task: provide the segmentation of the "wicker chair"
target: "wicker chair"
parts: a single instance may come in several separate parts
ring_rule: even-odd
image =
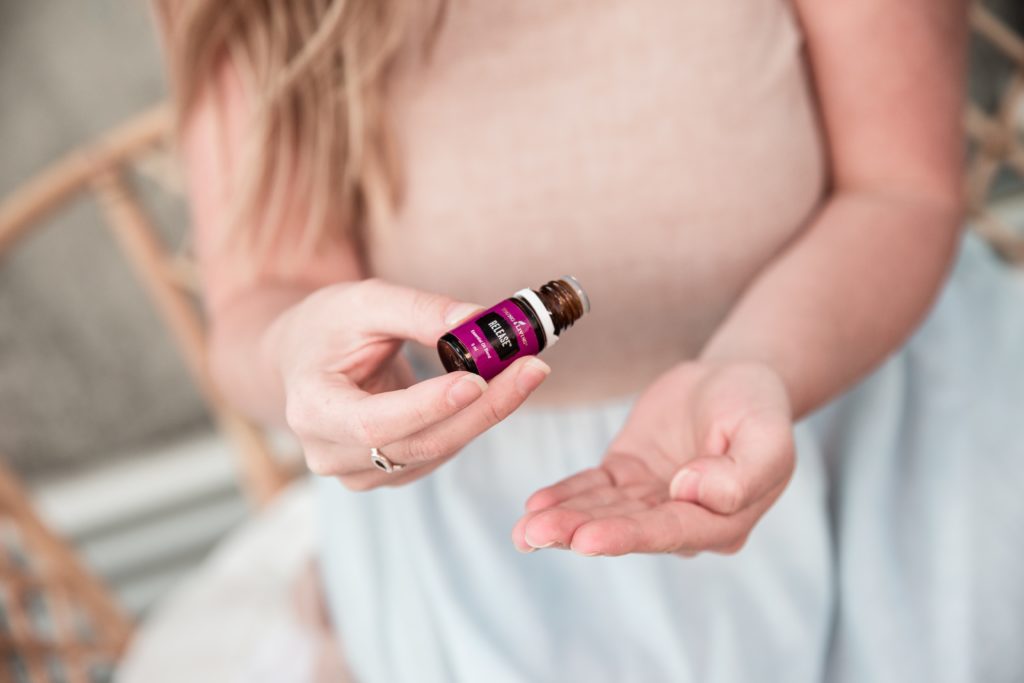
[[[171,334],[196,385],[221,430],[236,446],[243,489],[255,506],[266,504],[290,479],[293,473],[276,458],[262,433],[222,399],[205,365],[206,341],[202,315],[196,304],[197,282],[192,264],[186,252],[172,252],[161,241],[145,208],[126,173],[131,167],[156,178],[166,186],[174,186],[173,173],[167,173],[171,117],[163,106],[138,117],[96,143],[74,152],[14,193],[7,201],[0,205],[0,257],[14,246],[17,240],[57,210],[87,192],[97,200],[113,234]]]
[[[0,679],[38,683],[57,681],[76,683],[105,680],[127,642],[131,632],[131,623],[102,586],[79,562],[73,549],[50,532],[33,510],[31,502],[5,467],[0,464],[0,639]]]
[[[235,446],[242,489],[255,507],[267,505],[298,471],[276,455],[262,432],[223,401],[205,366],[205,324],[196,303],[196,278],[187,254],[171,251],[160,239],[147,212],[129,180],[129,170],[139,171],[173,187],[173,173],[167,173],[171,118],[166,107],[147,112],[93,144],[72,153],[23,186],[0,205],[0,257],[15,246],[18,240],[73,200],[88,194],[98,201],[109,228],[172,336],[200,393],[221,432]],[[76,560],[74,551],[51,533],[36,515],[29,500],[8,470],[0,468],[0,663],[0,681],[8,670],[27,682],[102,680],[128,639],[132,625],[104,589]]]
[[[92,146],[72,154],[24,186],[0,206],[0,255],[13,246],[17,239],[74,198],[87,192],[97,198],[113,233],[175,339],[193,378],[221,430],[236,446],[244,490],[256,506],[266,505],[292,478],[292,472],[274,456],[263,434],[222,400],[204,365],[205,340],[202,316],[194,304],[195,278],[187,258],[171,253],[159,239],[125,171],[130,167],[145,169],[166,154],[171,123],[167,110],[160,108],[139,117]],[[35,513],[28,497],[5,468],[0,470],[0,679],[40,683],[51,681],[87,682],[106,678],[129,638],[133,627],[103,587],[79,562],[73,550],[48,530]],[[1024,238],[999,219],[989,206],[995,178],[1006,167],[1024,179],[1024,149],[1020,144],[1018,115],[1024,102],[1024,41],[979,4],[974,6],[970,19],[975,32],[998,49],[1015,66],[994,114],[970,104],[964,122],[972,148],[965,189],[973,226],[1011,263],[1024,264]]]
[[[967,135],[973,147],[966,174],[966,193],[968,210],[972,225],[1006,260],[1015,265],[1024,265],[1024,236],[1001,220],[991,208],[992,190],[1000,173],[1006,168],[1016,176],[1018,182],[1024,181],[1024,147],[1021,129],[1024,124],[1024,40],[981,4],[976,2],[971,9],[971,25],[977,35],[997,50],[1012,66],[1011,75],[1003,86],[994,112],[988,114],[977,103],[968,103],[965,119]]]

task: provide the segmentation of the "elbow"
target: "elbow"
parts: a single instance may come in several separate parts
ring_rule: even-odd
[[[232,366],[233,349],[235,345],[232,340],[222,333],[218,326],[212,326],[207,339],[205,361],[208,378],[217,394],[237,408],[237,391],[235,385],[237,374]]]
[[[215,396],[241,415],[264,426],[284,426],[283,391],[277,373],[262,357],[255,341],[259,336],[243,326],[213,324],[208,335],[205,362],[210,388]]]
[[[237,335],[226,334],[214,326],[209,337],[206,354],[207,373],[214,392],[232,408],[251,418],[262,420],[263,416],[254,408],[254,392],[256,388],[252,386],[252,379],[243,366],[245,356]]]
[[[904,224],[915,225],[919,228],[913,232],[914,249],[918,254],[922,274],[926,280],[932,281],[936,295],[952,269],[958,255],[964,230],[966,215],[966,204],[960,196],[949,196],[919,198],[906,208],[912,215]]]
[[[875,207],[875,215],[882,223],[898,229],[889,233],[891,239],[900,233],[903,237],[899,241],[905,254],[924,267],[929,263],[941,269],[943,275],[951,266],[957,254],[966,222],[967,212],[967,203],[963,193],[958,186],[947,184],[939,188],[884,186],[845,190],[842,195]]]
[[[932,210],[936,221],[943,231],[949,235],[953,248],[957,245],[967,223],[968,213],[968,204],[963,192],[951,192],[932,199]]]
[[[933,201],[926,219],[933,228],[929,231],[936,242],[940,252],[940,259],[943,265],[942,271],[944,277],[952,267],[959,249],[967,221],[967,205],[964,197],[955,194],[954,196],[940,198]]]

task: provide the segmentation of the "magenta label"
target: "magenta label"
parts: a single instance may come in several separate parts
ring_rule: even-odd
[[[539,351],[539,343],[535,330],[518,302],[513,299],[507,299],[455,327],[450,333],[458,339],[470,353],[480,375],[488,381],[522,355],[536,355]]]

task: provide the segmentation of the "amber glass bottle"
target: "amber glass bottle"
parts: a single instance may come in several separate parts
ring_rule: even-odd
[[[560,334],[591,309],[589,299],[575,277],[566,276],[547,283],[537,290],[525,289],[518,291],[511,297],[480,313],[475,314],[441,337],[437,344],[439,356],[447,371],[463,370],[475,373],[489,380],[522,355],[535,355],[557,342]]]

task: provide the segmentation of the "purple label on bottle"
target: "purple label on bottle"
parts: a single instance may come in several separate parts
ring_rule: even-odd
[[[479,374],[486,380],[491,379],[522,355],[536,355],[539,351],[539,341],[536,333],[521,305],[513,299],[507,299],[475,316],[450,331],[468,350],[476,365]]]

